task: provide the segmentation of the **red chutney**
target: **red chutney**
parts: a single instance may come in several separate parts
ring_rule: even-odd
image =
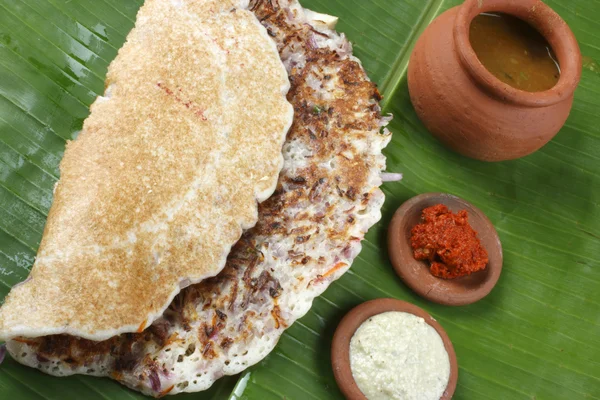
[[[469,225],[467,211],[462,210],[455,214],[450,211],[446,205],[440,204],[423,209],[422,222],[411,229],[411,245],[414,252],[414,258],[418,260],[427,260],[431,262],[430,271],[435,277],[450,279],[467,275],[485,268],[488,262],[488,254],[481,244],[476,231]]]

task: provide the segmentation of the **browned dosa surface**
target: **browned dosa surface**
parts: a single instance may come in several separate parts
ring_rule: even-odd
[[[223,268],[227,254],[244,230],[256,224],[257,204],[273,192],[282,163],[281,147],[292,120],[292,108],[284,97],[290,85],[274,44],[253,14],[238,7],[237,0],[147,0],[128,39],[108,71],[106,96],[96,101],[79,137],[68,145],[61,166],[61,174],[38,255],[28,281],[12,289],[0,311],[0,339],[63,333],[99,340],[124,332],[142,330],[163,312],[180,288],[216,274]]]

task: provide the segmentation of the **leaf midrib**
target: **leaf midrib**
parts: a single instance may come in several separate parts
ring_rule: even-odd
[[[421,34],[425,29],[437,15],[445,0],[429,0],[428,4],[418,21],[412,29],[408,39],[404,46],[398,53],[389,71],[383,79],[380,85],[381,93],[383,95],[382,106],[382,113],[387,115],[389,107],[389,100],[392,99],[400,84],[405,77],[411,53],[413,48]]]

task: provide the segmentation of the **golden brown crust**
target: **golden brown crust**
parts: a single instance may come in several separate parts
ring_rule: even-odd
[[[257,200],[263,201],[272,193],[282,164],[281,147],[292,119],[292,108],[285,98],[289,83],[275,46],[251,12],[235,7],[240,1],[194,0],[176,1],[148,0],[140,10],[135,28],[109,69],[106,96],[96,101],[79,137],[67,145],[58,183],[39,252],[29,280],[12,290],[0,312],[0,338],[65,333],[98,340],[147,327],[159,316],[179,289],[180,281],[185,286],[218,273],[224,266],[226,255],[244,230],[256,224]]]

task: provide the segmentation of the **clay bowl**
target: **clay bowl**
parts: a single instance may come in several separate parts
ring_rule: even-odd
[[[489,294],[497,282],[501,273],[503,260],[502,247],[496,231],[490,220],[477,208],[464,200],[450,194],[436,193],[426,193],[414,197],[403,204],[395,213],[388,228],[388,247],[391,262],[396,272],[411,289],[421,296],[429,300],[440,304],[456,306],[470,304],[479,300]],[[452,279],[442,279],[430,274],[428,261],[415,261],[410,243],[411,229],[421,221],[421,214],[423,209],[437,204],[444,204],[453,212],[467,210],[469,223],[478,234],[479,239],[488,253],[489,261],[485,269],[464,277]]]
[[[461,5],[444,12],[431,23],[419,38],[411,55],[408,71],[408,84],[411,100],[417,114],[427,129],[445,145],[466,156],[485,161],[498,161],[519,158],[534,152],[548,142],[564,124],[570,112],[573,100],[573,94],[580,79],[582,66],[580,50],[572,32],[558,14],[540,0],[467,0]],[[473,18],[483,12],[499,12],[512,15],[528,23],[544,36],[556,54],[561,68],[561,74],[558,82],[553,88],[540,92],[527,92],[512,87],[499,80],[482,65],[470,44],[469,29]]]
[[[332,365],[336,382],[347,400],[368,400],[355,383],[352,373],[350,363],[350,341],[355,332],[364,321],[373,316],[384,312],[395,311],[410,313],[424,319],[428,324],[434,328],[441,338],[450,360],[450,374],[448,384],[440,400],[448,400],[452,398],[456,387],[458,376],[458,367],[456,355],[450,339],[440,324],[422,309],[412,304],[399,300],[387,298],[368,301],[354,308],[342,319],[335,332],[332,345]]]

